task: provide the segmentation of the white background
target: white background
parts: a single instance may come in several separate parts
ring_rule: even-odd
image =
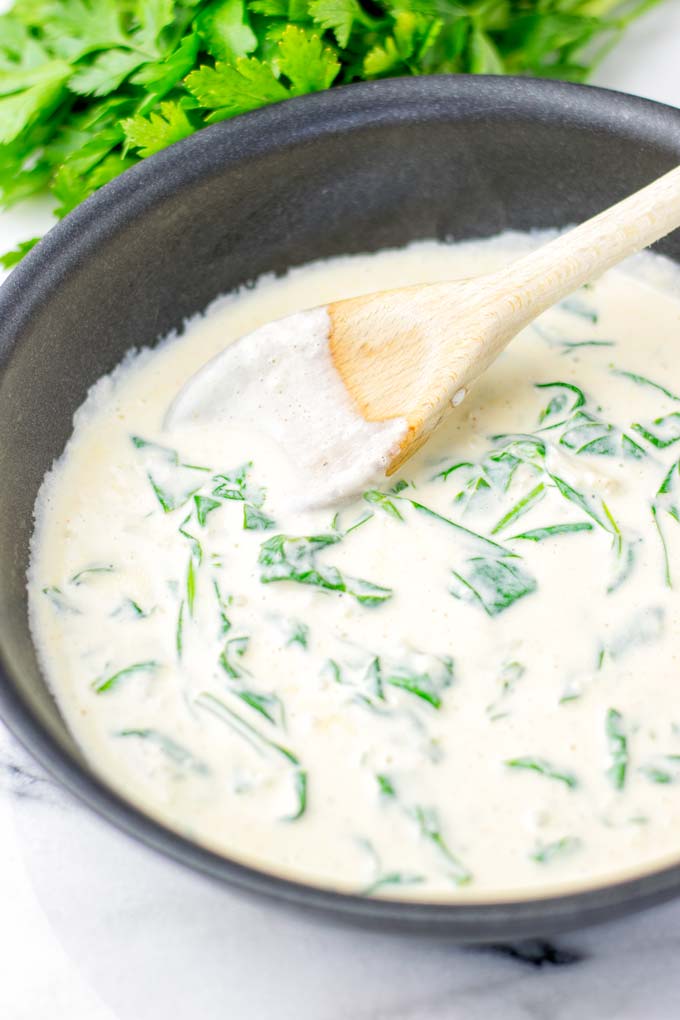
[[[445,942],[416,941],[333,928],[245,900],[172,864],[97,820],[43,774],[0,725],[0,1020],[305,1020],[609,1020],[670,1020],[680,1015],[680,901],[635,918],[556,939],[562,959],[573,961],[559,966],[550,963],[541,944],[524,947],[524,960],[499,950],[459,949]],[[680,0],[667,0],[637,23],[599,71],[595,82],[680,106]],[[49,223],[49,204],[38,201],[0,217],[0,250],[43,230]]]

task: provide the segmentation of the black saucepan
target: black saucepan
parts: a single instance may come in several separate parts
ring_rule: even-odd
[[[42,477],[69,437],[73,413],[96,378],[111,370],[131,346],[143,345],[177,327],[217,295],[269,271],[280,272],[311,259],[404,244],[416,238],[464,238],[490,235],[503,230],[564,225],[586,218],[680,163],[680,111],[621,94],[546,81],[455,76],[393,80],[359,85],[294,100],[210,127],[126,172],[55,227],[0,288],[0,712],[13,731],[46,767],[96,810],[129,833],[195,869],[248,891],[359,924],[483,941],[532,936],[603,920],[680,894],[680,864],[637,879],[576,894],[507,903],[450,905],[372,900],[320,890],[245,867],[197,846],[142,814],[94,776],[65,727],[37,667],[28,627],[25,577],[34,500]],[[680,231],[657,247],[680,262]]]

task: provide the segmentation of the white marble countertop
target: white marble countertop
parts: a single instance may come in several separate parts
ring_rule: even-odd
[[[240,897],[166,860],[100,821],[49,778],[0,724],[0,1020],[353,1020],[670,1020],[680,1015],[680,901],[610,925],[524,945],[461,949],[442,941],[412,940],[332,927]],[[680,0],[667,0],[644,17],[600,69],[596,82],[680,106]],[[0,249],[41,230],[49,220],[47,205],[38,203],[0,217]]]

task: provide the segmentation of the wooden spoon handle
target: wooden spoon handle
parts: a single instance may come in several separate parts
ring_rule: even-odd
[[[495,274],[487,281],[490,285],[489,298],[496,291],[499,303],[498,314],[510,327],[508,340],[543,311],[627,257],[649,245],[680,226],[680,166],[632,195]]]
[[[329,349],[336,369],[362,418],[373,423],[401,417],[407,423],[406,435],[387,468],[389,475],[416,450],[466,393],[468,388],[519,332],[545,310],[630,255],[680,226],[680,166],[621,202],[497,272],[474,279],[409,288],[373,294],[329,305]]]

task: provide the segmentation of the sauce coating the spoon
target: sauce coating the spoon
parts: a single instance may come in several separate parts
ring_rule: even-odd
[[[187,424],[218,433],[236,425],[264,433],[277,442],[301,473],[300,483],[283,496],[284,507],[320,506],[361,494],[362,490],[384,480],[386,466],[407,429],[402,418],[378,423],[367,422],[352,409],[351,402],[335,370],[328,350],[329,320],[326,308],[315,308],[266,324],[234,343],[210,361],[184,386],[172,403],[164,422],[170,431]]]

